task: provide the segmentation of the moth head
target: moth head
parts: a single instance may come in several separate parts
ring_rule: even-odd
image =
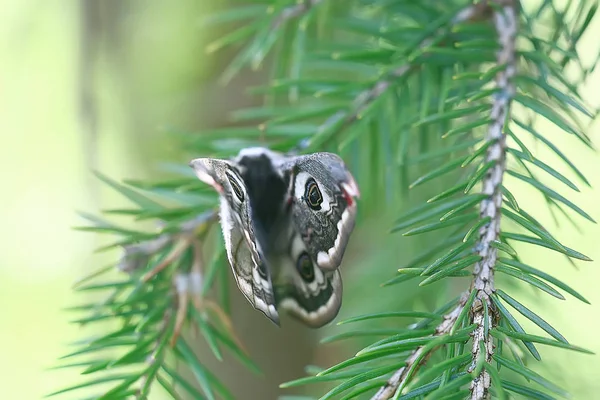
[[[250,147],[241,149],[237,156],[233,159],[236,164],[242,164],[242,160],[245,158],[249,158],[251,159],[263,157],[263,156],[269,159],[272,163],[279,164],[283,162],[285,157],[281,153],[273,151],[267,148],[263,147]]]

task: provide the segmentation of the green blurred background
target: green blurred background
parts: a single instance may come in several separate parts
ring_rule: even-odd
[[[160,172],[156,166],[165,160],[184,164],[188,161],[178,150],[178,138],[165,132],[169,126],[181,131],[225,124],[228,111],[257,101],[243,95],[243,87],[261,79],[260,74],[244,73],[226,88],[216,84],[216,74],[231,54],[206,55],[202,47],[219,33],[199,30],[199,20],[210,8],[212,1],[91,1],[61,0],[26,1],[4,0],[0,14],[0,131],[2,135],[0,180],[4,188],[0,200],[2,261],[0,265],[0,399],[37,399],[51,391],[78,382],[77,370],[45,371],[69,350],[65,344],[82,337],[81,329],[68,323],[70,316],[60,310],[83,300],[70,289],[74,281],[92,270],[115,261],[119,252],[92,253],[105,239],[70,229],[81,222],[74,211],[96,212],[101,208],[123,206],[124,200],[100,184],[90,172],[95,168],[114,178],[151,178]],[[274,329],[254,313],[235,319],[238,331],[247,333],[250,352],[267,375],[257,378],[237,366],[215,366],[218,376],[235,376],[224,381],[238,387],[234,394],[250,390],[264,390],[261,398],[272,398],[279,382],[301,376],[303,365],[316,361],[327,366],[347,353],[344,349],[315,346],[316,333],[291,322],[281,330]],[[545,296],[542,302],[529,291],[522,293],[523,302],[560,330],[571,342],[600,353],[600,341],[596,338],[600,325],[599,261],[578,264],[578,271],[552,252],[530,247],[522,247],[523,258],[567,282],[590,300],[591,307],[570,298],[564,302]],[[600,398],[600,357],[542,347],[545,370],[549,377],[572,392],[575,399]],[[511,182],[512,191],[523,206],[534,211],[562,242],[600,261],[600,226],[582,223],[580,233],[568,223],[555,226],[540,196],[517,182]],[[594,187],[569,197],[600,221],[600,156],[582,147],[548,124],[539,123],[538,130],[549,136],[580,166]],[[377,287],[360,287],[363,271],[356,266],[345,271],[344,316],[358,312],[350,308]],[[376,249],[374,242],[364,241],[374,222],[359,228],[352,252],[365,262]],[[592,60],[597,51],[600,24],[598,19],[581,43],[584,62]],[[583,89],[583,96],[595,107],[600,106],[600,74],[598,69]],[[552,164],[553,155],[540,149],[537,155],[563,173],[563,163]],[[401,260],[393,259],[383,280],[391,276]],[[594,142],[598,143],[598,123],[589,132]],[[393,245],[404,240],[400,235],[386,239]],[[246,306],[238,296],[234,304]],[[155,399],[163,398],[156,390]]]

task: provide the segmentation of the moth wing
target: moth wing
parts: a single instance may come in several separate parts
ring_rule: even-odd
[[[360,196],[358,187],[353,177],[340,157],[331,153],[315,153],[313,154],[287,158],[280,167],[288,175],[290,184],[289,191],[291,198],[291,212],[293,216],[293,222],[305,245],[309,254],[319,267],[328,271],[333,271],[340,266],[351,233],[354,228],[357,208],[355,199]],[[320,202],[317,207],[310,207],[307,190],[313,185],[312,181],[318,190],[312,193]]]
[[[309,327],[318,328],[328,323],[336,317],[341,307],[343,286],[339,270],[323,271],[311,260],[306,250],[306,246],[291,224],[292,234],[288,252],[273,259],[274,265],[278,265],[278,270],[274,285],[278,307],[285,310],[294,317],[300,320]]]
[[[279,326],[279,316],[276,308],[270,272],[252,223],[252,215],[246,187],[233,162],[207,158],[200,158],[191,161],[190,165],[200,180],[212,186],[219,193],[220,203],[220,218],[227,256],[239,289],[254,308],[262,312],[275,323]]]

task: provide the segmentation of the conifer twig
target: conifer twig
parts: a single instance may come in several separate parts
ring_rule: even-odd
[[[502,182],[506,167],[506,154],[507,148],[504,128],[509,112],[511,102],[516,90],[513,78],[516,73],[516,47],[518,0],[496,0],[498,8],[494,8],[492,17],[500,46],[497,56],[497,64],[507,66],[496,74],[496,85],[500,90],[493,100],[490,123],[485,140],[492,143],[487,150],[485,161],[494,163],[482,180],[482,194],[489,196],[480,203],[480,218],[489,218],[489,223],[479,229],[479,240],[476,246],[476,252],[483,258],[475,264],[472,286],[476,291],[476,299],[472,307],[472,320],[477,326],[473,334],[472,361],[469,370],[473,370],[479,358],[483,356],[487,364],[491,362],[494,349],[492,338],[488,331],[494,326],[494,309],[490,297],[494,291],[494,268],[497,257],[497,249],[492,245],[499,240],[502,199]],[[472,381],[470,387],[472,400],[490,399],[491,378],[487,370],[483,369]],[[480,354],[482,347],[485,354]]]
[[[404,76],[417,66],[415,64],[407,63],[393,70],[385,79],[378,82],[370,89],[362,92],[354,101],[354,110],[351,114],[338,113],[330,118],[326,124],[331,120],[336,122],[340,118],[346,118],[346,124],[351,122],[356,119],[361,110],[378,97],[392,84],[394,80]],[[406,361],[406,365],[395,372],[382,388],[373,396],[371,400],[385,400],[391,398],[408,376],[408,372],[412,367],[414,363],[419,362],[418,368],[426,362],[431,352],[423,357],[422,353],[424,349],[422,345],[412,352]],[[487,1],[482,1],[468,6],[459,11],[450,22],[449,26],[445,26],[437,30],[435,34],[439,34],[440,30],[449,30],[455,25],[467,21],[475,21],[489,16],[490,8]],[[437,336],[449,333],[466,302],[466,298],[464,295],[456,308],[444,317],[444,321],[436,328],[435,336]],[[429,37],[420,43],[419,47],[424,48],[432,43],[434,37]]]
[[[390,378],[370,400],[386,400],[391,398],[400,387],[405,385],[408,378],[408,371],[415,370],[425,363],[435,349],[429,350],[427,354],[422,354],[426,351],[425,346],[419,346],[414,350],[406,360],[406,364],[394,373]],[[468,294],[464,292],[455,308],[444,316],[442,322],[437,326],[433,336],[440,336],[450,334],[451,331],[463,309],[468,299]]]
[[[343,123],[337,128],[341,130],[359,118],[360,112],[364,110],[367,106],[381,96],[396,81],[406,76],[409,72],[418,67],[418,63],[412,62],[407,62],[387,73],[371,87],[364,90],[355,97],[352,103],[351,111],[341,110],[329,117],[322,125],[320,129],[325,130],[329,127],[334,125],[343,119]],[[468,21],[477,21],[487,16],[489,9],[486,0],[481,2],[467,6],[460,10],[452,19],[449,23],[438,29],[429,36],[419,43],[418,48],[422,49],[432,44],[435,37],[449,31],[455,25]]]
[[[214,210],[209,210],[189,220],[180,223],[175,232],[163,233],[156,238],[143,241],[139,243],[123,246],[124,253],[117,265],[117,269],[124,272],[130,273],[146,265],[150,257],[155,254],[166,246],[174,241],[176,237],[183,235],[188,237],[194,234],[197,230],[202,229],[214,221],[217,215]]]
[[[159,334],[151,352],[146,359],[147,366],[145,372],[140,379],[139,391],[136,395],[136,399],[146,399],[154,380],[157,376],[156,372],[158,369],[156,366],[157,363],[161,363],[164,357],[164,352],[165,348],[162,344],[169,333],[172,317],[172,313],[170,309],[167,309],[163,314],[162,322]]]

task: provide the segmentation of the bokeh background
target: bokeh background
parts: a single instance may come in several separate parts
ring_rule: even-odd
[[[92,212],[124,205],[125,200],[106,188],[91,173],[94,168],[114,178],[154,178],[163,172],[156,166],[165,161],[187,164],[188,159],[180,150],[179,137],[168,132],[195,132],[227,123],[227,112],[258,101],[244,94],[243,88],[264,79],[261,73],[244,72],[226,88],[216,83],[217,74],[233,53],[229,51],[207,56],[203,47],[220,32],[200,30],[199,19],[213,7],[213,1],[182,0],[178,1],[61,0],[3,1],[0,14],[0,180],[3,189],[0,198],[0,251],[0,399],[37,399],[54,390],[80,381],[76,370],[46,371],[68,350],[67,343],[82,337],[81,329],[69,322],[70,315],[60,310],[83,300],[70,289],[74,281],[92,270],[116,261],[119,252],[92,253],[106,239],[71,229],[80,223],[76,210]],[[565,243],[598,261],[578,264],[577,270],[555,253],[532,247],[518,248],[524,259],[565,281],[588,298],[593,305],[586,305],[569,297],[567,301],[535,296],[528,290],[518,298],[549,321],[573,343],[600,353],[600,289],[600,227],[581,221],[581,232],[566,222],[556,227],[539,194],[511,181],[513,194]],[[279,382],[301,376],[305,364],[331,365],[350,353],[344,346],[316,346],[322,332],[311,331],[289,320],[281,330],[273,327],[257,313],[253,313],[234,290],[234,321],[255,360],[265,372],[263,378],[252,375],[235,363],[207,361],[236,394],[253,393],[252,399],[276,398]],[[380,222],[389,216],[384,210],[380,216],[361,223],[349,248],[351,263],[344,271],[345,293],[342,315],[358,314],[364,296],[381,295],[383,310],[396,299],[414,294],[414,285],[396,286],[384,292],[376,287],[401,265],[403,254],[415,253],[412,243],[400,236],[387,236]],[[572,392],[575,399],[600,398],[600,357],[540,347],[543,359],[547,361],[543,368],[550,378]],[[542,120],[537,127],[575,161],[594,186],[567,196],[600,221],[600,155],[584,148]],[[582,39],[579,50],[585,62],[593,60],[598,50],[600,18]],[[595,107],[600,106],[600,68],[582,89],[583,97]],[[537,154],[561,172],[569,173],[540,147]],[[598,123],[592,124],[589,133],[596,145],[600,140]],[[389,211],[394,216],[403,205],[392,205]],[[155,399],[166,398],[157,390],[152,394]],[[427,296],[442,296],[433,290]],[[428,297],[421,301],[429,308]]]

